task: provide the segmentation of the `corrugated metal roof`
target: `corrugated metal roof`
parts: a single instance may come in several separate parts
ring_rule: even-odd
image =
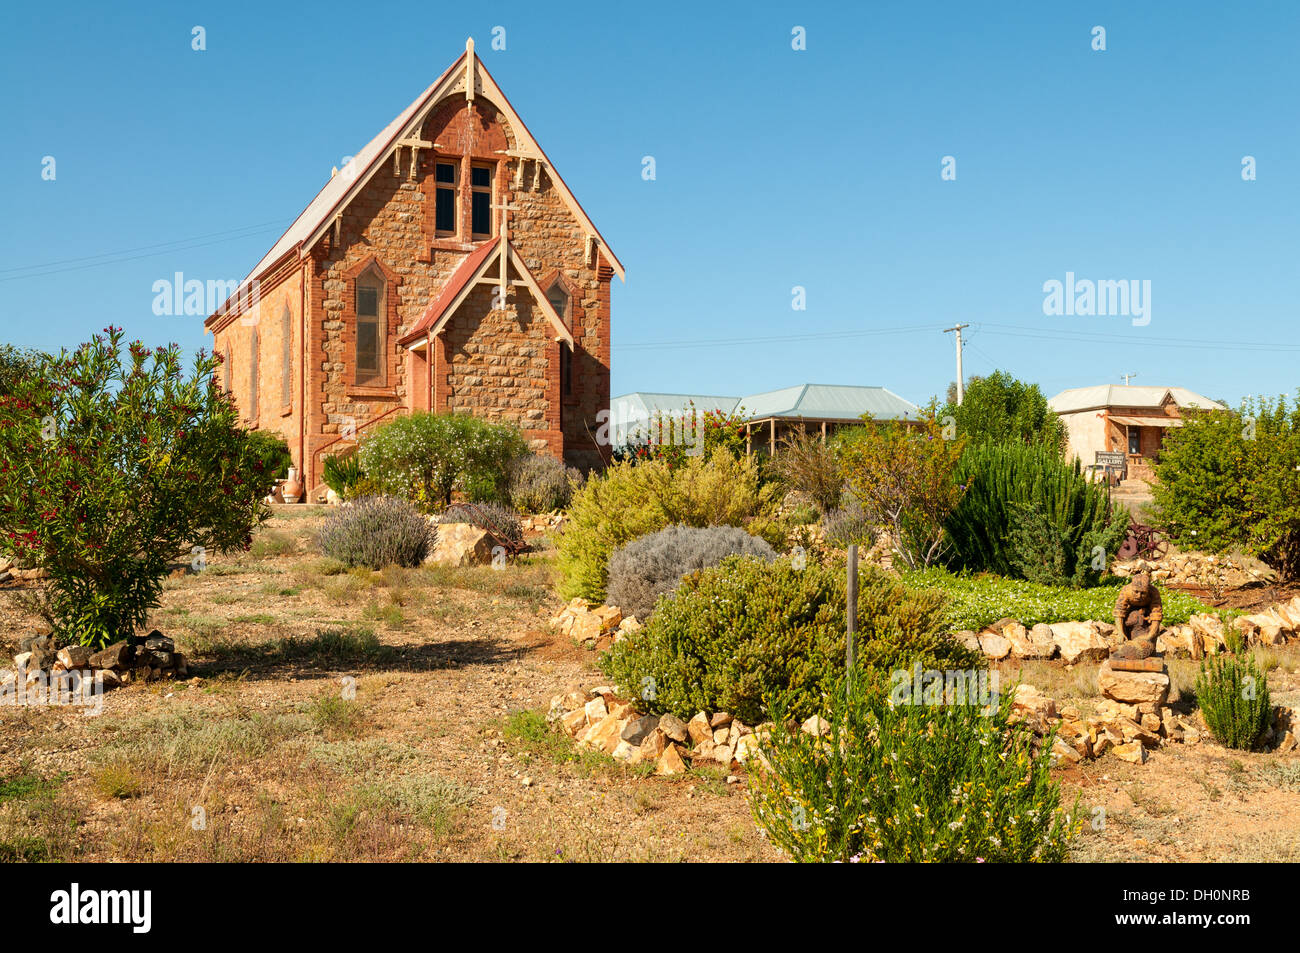
[[[1223,405],[1195,392],[1179,387],[1124,385],[1096,385],[1088,387],[1069,389],[1061,392],[1048,400],[1048,406],[1057,413],[1068,413],[1097,408],[1114,406],[1123,407],[1160,408],[1168,395],[1180,409],[1195,406],[1205,409],[1221,410],[1226,409]]]
[[[671,417],[687,412],[692,403],[697,411],[717,410],[742,413],[746,419],[793,418],[857,421],[867,412],[876,420],[914,420],[920,417],[919,408],[883,387],[840,385],[803,384],[739,398],[721,396],[636,392],[611,398],[611,437],[616,445],[625,443],[628,435],[645,426],[659,413]]]

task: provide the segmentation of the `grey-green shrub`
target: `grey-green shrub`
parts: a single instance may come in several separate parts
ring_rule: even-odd
[[[874,543],[875,532],[859,501],[851,497],[846,497],[841,506],[826,513],[822,521],[824,539],[830,545],[845,549],[851,544],[869,547]]]
[[[658,597],[674,590],[687,573],[716,565],[729,555],[746,555],[769,561],[775,558],[775,552],[769,544],[738,527],[724,526],[697,528],[678,524],[642,537],[617,549],[610,559],[608,570],[607,601],[619,607],[625,615],[633,615],[643,622],[648,621]]]
[[[576,488],[581,487],[585,481],[583,474],[577,468],[567,467],[558,459],[552,456],[539,454],[531,454],[516,461],[510,472],[510,501],[517,510],[526,513],[546,513],[567,507]]]
[[[432,531],[428,520],[409,502],[392,497],[376,496],[362,498],[342,507],[324,522],[316,542],[324,554],[351,567],[360,566],[376,569],[389,565],[412,567],[420,565],[427,554],[432,540]]]

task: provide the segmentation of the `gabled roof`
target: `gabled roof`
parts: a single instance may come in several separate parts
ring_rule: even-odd
[[[246,287],[255,279],[259,279],[275,264],[296,248],[303,258],[323,233],[380,168],[390,160],[401,139],[419,132],[430,110],[451,95],[463,95],[471,83],[473,95],[486,99],[502,113],[511,127],[519,150],[540,157],[556,190],[620,278],[624,278],[623,267],[567,185],[475,53],[471,39],[464,53],[430,86],[355,155],[348,168],[332,175],[314,198],[241,283],[239,289],[206,323],[223,314],[230,303],[241,300]]]
[[[1064,390],[1048,400],[1049,407],[1058,414],[1077,412],[1108,407],[1161,408],[1167,400],[1172,400],[1179,408],[1196,407],[1211,410],[1225,410],[1225,406],[1202,395],[1181,387],[1127,385],[1095,385],[1088,387],[1076,388]]]
[[[493,263],[499,260],[502,239],[498,236],[484,243],[464,259],[449,278],[441,293],[427,307],[411,331],[398,340],[400,345],[408,346],[428,337],[437,335],[468,296],[477,282],[486,276]],[[557,332],[557,338],[574,347],[574,340],[571,331],[557,312],[513,245],[507,239],[505,246],[509,264],[513,266],[540,307]]]

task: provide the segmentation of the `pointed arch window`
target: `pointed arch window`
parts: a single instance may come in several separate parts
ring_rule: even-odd
[[[386,284],[382,275],[372,267],[357,278],[355,307],[356,321],[355,351],[354,362],[356,385],[381,386],[386,385]]]
[[[564,285],[557,279],[547,291],[547,299],[565,325],[570,327],[570,297]],[[560,392],[563,397],[568,397],[573,395],[572,349],[561,342],[559,360]]]
[[[232,355],[230,344],[227,342],[224,349],[223,356],[223,390],[228,393],[233,390],[232,379],[233,374]]]

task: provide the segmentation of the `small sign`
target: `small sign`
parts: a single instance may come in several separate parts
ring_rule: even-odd
[[[1126,465],[1126,455],[1121,451],[1096,451],[1095,456],[1095,463],[1098,465],[1122,470]]]

